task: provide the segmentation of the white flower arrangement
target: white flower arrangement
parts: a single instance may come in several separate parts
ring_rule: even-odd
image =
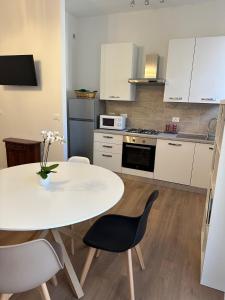
[[[64,137],[61,135],[60,135],[58,131],[48,131],[45,130],[41,131],[41,134],[43,138],[43,142],[46,143],[44,142],[52,144],[54,142],[58,142],[62,144],[65,142]]]
[[[59,164],[54,164],[50,166],[47,166],[49,150],[50,150],[50,146],[55,142],[57,142],[61,144],[65,143],[64,137],[61,135],[60,135],[58,131],[50,131],[44,130],[40,132],[43,138],[41,156],[41,160],[40,165],[41,169],[37,174],[41,176],[42,179],[46,179],[50,173],[56,173],[56,171],[53,171],[54,169],[58,167]]]

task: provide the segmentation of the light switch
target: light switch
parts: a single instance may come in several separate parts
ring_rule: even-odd
[[[53,116],[53,120],[58,121],[60,121],[60,114],[56,113],[54,113]]]

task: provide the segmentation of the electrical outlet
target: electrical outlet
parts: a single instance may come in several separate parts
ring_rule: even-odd
[[[180,118],[178,117],[173,117],[172,120],[172,122],[177,123],[181,122],[180,121]]]
[[[122,116],[126,118],[128,118],[128,115],[126,113],[123,113],[119,115]]]

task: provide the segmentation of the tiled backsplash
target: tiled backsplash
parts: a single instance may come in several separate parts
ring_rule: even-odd
[[[136,96],[136,101],[132,102],[118,101],[107,101],[106,107],[107,113],[116,113],[114,114],[128,113],[127,127],[146,128],[151,128],[163,131],[165,128],[166,123],[172,121],[172,117],[179,117],[180,121],[178,128],[179,131],[196,133],[207,133],[208,123],[211,118],[217,117],[219,105],[206,104],[172,103],[164,103],[163,101],[164,87],[145,87],[137,87]]]

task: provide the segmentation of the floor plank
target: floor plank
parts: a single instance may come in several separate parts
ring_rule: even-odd
[[[203,194],[176,189],[175,187],[165,187],[151,181],[138,180],[134,177],[123,177],[125,185],[125,193],[123,198],[110,212],[136,216],[141,213],[149,194],[155,189],[159,189],[160,195],[153,207],[149,220],[146,235],[141,244],[146,270],[142,271],[136,255],[133,250],[133,260],[136,300],[223,300],[223,293],[206,287],[199,284],[200,276],[200,234],[205,198]],[[95,258],[84,286],[84,300],[129,300],[129,284],[127,276],[126,254],[116,254],[101,252],[100,258]],[[48,284],[52,300],[70,300],[75,299],[70,288],[64,272],[60,272],[57,276],[59,283],[58,288]],[[71,258],[79,277],[86,258],[88,249],[84,245],[81,240],[76,239],[76,255]],[[0,232],[0,245],[25,241],[34,237],[34,233],[14,233]],[[13,296],[12,299],[25,300],[36,300],[40,299],[39,291],[34,290],[23,294]],[[90,225],[86,222],[75,226],[77,230],[82,236]],[[66,241],[69,250],[70,242]]]

